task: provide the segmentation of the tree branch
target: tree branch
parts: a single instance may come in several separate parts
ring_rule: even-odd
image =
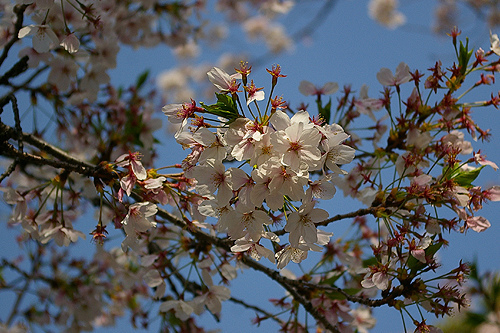
[[[67,153],[56,147],[30,134],[22,133],[22,140],[62,160],[60,161],[47,159],[34,155],[26,153],[21,153],[6,141],[3,142],[3,146],[7,148],[2,154],[12,157],[18,157],[23,161],[31,164],[40,165],[48,165],[74,172],[90,177],[95,175],[96,166],[81,161],[71,156]],[[311,284],[307,284],[286,278],[280,275],[278,271],[268,268],[257,262],[247,255],[242,254],[239,259],[246,265],[257,271],[260,271],[278,283],[291,294],[294,299],[303,306],[305,310],[327,329],[333,332],[339,332],[338,328],[330,324],[327,320],[324,315],[320,313],[302,293],[306,292],[306,289],[319,288],[326,289],[328,288]],[[158,209],[157,216],[187,231],[199,241],[206,242],[214,245],[223,250],[230,252],[231,240],[213,236],[202,231],[198,227],[194,226],[163,209]],[[332,222],[351,217],[373,214],[375,208],[370,207],[346,214],[340,214],[322,222],[320,225],[326,225]],[[332,287],[332,291],[341,292],[348,300],[360,303],[373,305],[384,300],[374,301],[352,296],[338,289]],[[11,137],[16,133],[14,129],[0,122],[0,130],[4,129],[5,136]],[[139,201],[143,200],[140,195],[133,192],[131,196],[134,200]]]
[[[2,53],[0,56],[0,66],[1,66],[7,57],[10,49],[14,44],[16,42],[19,40],[18,35],[20,29],[22,28],[23,24],[24,12],[29,5],[25,4],[23,5],[16,5],[14,8],[14,12],[16,15],[16,21],[14,27],[14,31],[12,39],[5,45]]]

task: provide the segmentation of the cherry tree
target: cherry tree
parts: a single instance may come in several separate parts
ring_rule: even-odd
[[[492,225],[481,213],[484,203],[500,200],[500,186],[479,186],[483,168],[499,169],[476,145],[477,140],[487,142],[492,134],[476,122],[474,111],[493,113],[500,103],[500,92],[495,90],[495,74],[500,68],[500,39],[491,31],[488,44],[474,49],[455,25],[460,10],[471,10],[494,28],[498,25],[498,6],[488,2],[440,2],[434,31],[447,33],[455,58],[448,63],[437,61],[420,70],[404,62],[376,70],[380,93],[368,95],[368,86],[356,87],[330,82],[320,85],[305,80],[296,83],[303,102],[297,107],[275,92],[287,77],[286,68],[272,63],[260,69],[261,60],[233,54],[211,65],[179,66],[159,75],[154,88],[146,71],[127,88],[111,85],[110,71],[119,65],[116,57],[123,47],[143,48],[166,44],[180,58],[200,54],[205,46],[226,42],[228,21],[250,40],[265,44],[268,54],[283,52],[316,27],[336,2],[326,0],[314,19],[296,34],[289,34],[281,17],[293,10],[293,1],[138,1],[20,0],[2,1],[1,30],[1,151],[3,167],[0,186],[8,213],[1,227],[15,229],[21,256],[1,258],[0,293],[13,295],[6,317],[0,317],[0,329],[9,333],[56,329],[80,332],[114,325],[126,315],[134,327],[150,328],[155,321],[160,331],[203,331],[203,313],[224,322],[224,307],[235,303],[254,314],[253,323],[273,322],[276,331],[366,332],[377,324],[372,309],[383,306],[401,314],[404,331],[439,332],[429,321],[431,317],[446,317],[469,306],[468,295],[477,292],[464,284],[470,272],[475,284],[483,285],[474,266],[460,260],[453,269],[442,269],[439,255],[452,233],[482,233]],[[231,285],[250,269],[283,291],[279,299],[260,294],[257,305],[232,294]],[[406,17],[393,0],[370,0],[366,14],[390,29],[403,25]],[[163,163],[161,119],[169,123],[172,138],[186,152],[181,160]],[[356,203],[351,211],[330,215],[327,205],[340,205],[348,199]],[[78,254],[81,243],[92,243],[92,253]],[[42,125],[36,115],[48,109],[48,125]],[[350,226],[344,235],[336,235],[340,223]],[[268,74],[267,82],[258,81],[257,70]],[[33,121],[22,115],[25,108],[32,110]],[[490,294],[479,287],[482,297]]]

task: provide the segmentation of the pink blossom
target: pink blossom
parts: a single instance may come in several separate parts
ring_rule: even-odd
[[[140,155],[138,152],[132,153],[129,152],[128,154],[124,154],[120,156],[116,159],[116,162],[118,166],[123,167],[130,166],[131,170],[137,179],[141,180],[145,180],[147,178],[147,174],[146,169],[145,169],[140,161]]]
[[[491,29],[490,31],[490,48],[495,54],[500,56],[500,40],[497,34],[492,34]]]
[[[324,84],[321,88],[317,87],[312,83],[308,81],[304,80],[300,82],[299,86],[299,90],[302,94],[306,96],[313,95],[329,95],[335,93],[338,89],[339,88],[338,83],[334,82],[328,82]]]
[[[428,262],[425,256],[425,249],[429,247],[429,246],[432,242],[432,239],[428,236],[421,238],[418,244],[418,245],[412,247],[410,243],[411,255],[424,264]],[[414,245],[414,240],[412,240],[412,244]]]
[[[364,83],[360,89],[359,98],[354,101],[354,105],[355,105],[358,112],[368,115],[371,119],[375,121],[376,119],[372,111],[380,110],[383,106],[383,100],[379,99],[371,98],[368,97],[368,86]]]
[[[148,230],[152,227],[156,227],[156,223],[151,218],[157,213],[158,209],[156,205],[152,203],[148,202],[139,202],[134,204],[130,205],[128,212],[126,216],[121,222],[128,236],[135,235],[136,232],[144,232]]]
[[[280,269],[284,268],[291,260],[295,263],[299,263],[306,259],[308,255],[308,249],[305,245],[300,245],[299,248],[292,247],[291,245],[287,245],[282,249],[275,255],[277,262],[277,268]]]
[[[317,242],[318,240],[317,232],[315,224],[328,218],[329,213],[322,209],[314,208],[315,202],[307,202],[301,206],[297,212],[292,212],[289,216],[285,227],[285,231],[289,232],[289,239],[291,246],[298,247],[301,236],[306,244],[312,244]]]
[[[60,44],[68,53],[72,54],[77,52],[79,48],[80,44],[80,42],[76,36],[72,33],[71,33],[64,38]]]
[[[490,222],[485,218],[481,216],[473,216],[467,218],[466,223],[467,227],[477,232],[481,232],[487,229],[491,226]]]
[[[229,203],[229,202],[233,196],[231,181],[231,174],[219,160],[208,160],[205,164],[197,166],[193,169],[192,174],[195,179],[199,181],[196,187],[201,193],[214,194],[216,190],[217,192],[216,198],[219,204],[223,206]]]
[[[480,154],[480,152],[479,152],[475,154],[474,155],[474,161],[479,164],[482,165],[487,165],[491,166],[494,170],[498,170],[498,168],[497,164],[491,161],[487,160],[486,161],[486,156]]]
[[[264,88],[257,88],[252,80],[250,85],[247,87],[245,87],[245,91],[246,90],[248,94],[247,105],[254,101],[259,101],[264,100],[265,96],[265,92],[261,90]]]
[[[271,142],[279,155],[282,155],[281,160],[283,164],[294,170],[298,170],[301,163],[304,163],[310,167],[314,168],[318,164],[321,157],[321,151],[317,148],[322,136],[316,128],[304,128],[304,123],[300,122],[292,125],[283,131],[278,132],[274,135],[271,136]]]
[[[255,207],[239,204],[234,211],[230,212],[230,223],[227,227],[227,231],[231,239],[239,239],[244,237],[250,241],[258,242],[264,233],[265,232],[264,225],[268,225],[272,223],[271,219],[265,211],[253,209]]]
[[[405,16],[397,10],[398,4],[398,0],[371,0],[369,4],[369,13],[370,17],[374,19],[379,23],[389,28],[393,29],[404,24],[406,20]]]
[[[43,53],[47,52],[51,49],[59,45],[59,40],[57,36],[51,28],[47,25],[31,25],[23,27],[19,30],[18,37],[21,39],[27,36],[33,36],[32,42],[33,44],[33,48],[39,53]]]
[[[236,92],[238,89],[238,85],[239,85],[236,81],[237,79],[241,79],[241,74],[237,73],[230,75],[222,69],[214,67],[207,73],[209,79],[220,91],[225,92]]]
[[[484,194],[485,198],[491,201],[500,201],[500,186],[496,185],[495,185],[490,188],[484,191]]]
[[[409,66],[403,62],[401,62],[396,69],[396,73],[394,76],[390,69],[386,68],[382,68],[377,74],[377,78],[380,83],[385,86],[398,86],[404,83],[409,82],[411,78]]]
[[[332,175],[326,175],[315,181],[309,184],[309,188],[306,190],[306,194],[305,201],[311,201],[315,198],[323,199],[324,200],[328,200],[332,198],[336,192],[334,184],[330,182]]]
[[[248,239],[246,236],[235,241],[235,245],[230,248],[233,253],[242,252],[249,252],[250,256],[255,260],[259,260],[263,257],[268,258],[273,264],[275,261],[275,256],[274,252],[268,249],[256,242]]]
[[[175,314],[175,316],[179,319],[183,321],[187,320],[193,312],[193,307],[186,302],[182,300],[170,300],[163,302],[160,306],[159,311],[162,312],[167,312],[171,310],[174,310]]]

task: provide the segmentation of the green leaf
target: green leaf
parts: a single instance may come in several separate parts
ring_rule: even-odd
[[[469,326],[476,327],[487,321],[486,315],[478,313],[472,312],[466,312],[466,316],[465,323]]]
[[[467,69],[467,66],[471,57],[473,53],[473,50],[468,50],[468,37],[466,40],[466,45],[464,46],[461,40],[460,42],[459,55],[458,59],[460,68],[461,74],[464,75]]]
[[[223,94],[216,93],[217,99],[217,104],[207,105],[201,102],[200,104],[205,110],[208,113],[228,119],[228,124],[240,117],[235,101],[230,96]]]
[[[342,300],[346,299],[346,296],[343,294],[339,292],[335,291],[328,293],[328,298],[335,300]],[[360,289],[358,288],[346,288],[342,290],[349,295],[351,295],[351,296],[356,294],[359,293]]]
[[[323,284],[330,285],[334,285],[334,284],[343,274],[343,272],[341,272],[337,274],[334,274],[330,277],[329,278],[322,281],[321,283]]]
[[[377,265],[378,262],[376,257],[371,257],[371,258],[363,260],[363,267],[367,267]]]
[[[137,77],[136,86],[137,90],[140,90],[148,78],[151,71],[147,70],[145,71],[139,75],[138,79]]]
[[[481,167],[471,170],[467,171],[463,171],[459,170],[459,172],[454,173],[456,174],[452,179],[460,186],[467,188],[472,186],[472,182],[478,177],[480,172],[485,166],[481,166]]]
[[[328,103],[323,107],[319,102],[318,105],[318,109],[319,114],[325,121],[328,125],[330,123],[331,111],[331,98],[330,98]]]

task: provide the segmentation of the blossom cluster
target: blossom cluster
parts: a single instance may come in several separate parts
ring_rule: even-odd
[[[212,126],[204,120],[203,113],[212,111],[209,106],[199,107],[195,102],[166,105],[162,110],[172,122],[181,124],[175,136],[176,141],[192,151],[183,162],[185,175],[196,180],[195,190],[203,199],[197,210],[203,215],[217,218],[217,230],[228,235],[236,244],[231,248],[235,252],[250,252],[254,258],[266,257],[274,263],[274,253],[259,243],[263,237],[279,244],[279,238],[267,228],[281,215],[286,215],[285,231],[289,233],[289,244],[277,253],[278,267],[283,267],[291,260],[298,262],[307,255],[307,251],[320,249],[319,245],[327,244],[330,234],[317,229],[315,224],[326,219],[329,215],[325,210],[315,207],[316,199],[331,199],[336,191],[331,179],[336,175],[345,173],[338,166],[351,162],[354,157],[354,149],[342,143],[350,137],[338,124],[326,125],[322,119],[311,117],[307,111],[301,109],[290,118],[286,113],[285,102],[279,97],[268,100],[268,109],[261,113],[257,102],[265,99],[264,92],[247,79],[250,69],[245,63],[235,74],[231,75],[216,67],[208,72],[209,80],[221,91],[218,95],[219,103],[229,109],[231,119],[219,118],[222,125],[211,131]],[[235,107],[239,101],[237,95],[241,81],[248,83],[243,87],[249,114],[259,114],[252,120],[240,114]],[[281,75],[279,65],[268,71],[273,77],[273,89]],[[241,166],[226,168],[224,161]],[[320,175],[315,181],[311,180],[314,174]],[[257,110],[253,112],[249,106],[255,106]],[[249,167],[248,171],[244,170],[245,165]],[[187,125],[192,119],[192,126]]]
[[[0,46],[8,45],[10,37],[14,35],[21,40],[32,38],[31,45],[19,50],[19,59],[27,55],[29,68],[38,68],[42,63],[49,72],[47,82],[59,93],[71,93],[70,104],[78,104],[85,100],[96,101],[100,87],[110,82],[108,71],[116,67],[117,56],[122,44],[134,47],[151,47],[162,44],[170,46],[179,57],[188,57],[199,48],[198,43],[202,40],[223,40],[229,34],[222,24],[205,24],[204,14],[206,4],[201,1],[168,5],[158,1],[86,1],[72,0],[56,1],[50,0],[20,1],[16,4],[9,0],[3,0],[0,5],[5,14],[0,21]],[[240,21],[249,38],[264,38],[273,52],[280,52],[290,47],[291,41],[280,24],[276,22],[275,17],[286,13],[294,6],[291,1],[283,1],[269,0],[257,4],[252,1],[240,1],[236,7],[224,1],[218,1],[217,10],[234,20]],[[15,26],[19,15],[24,15],[29,23],[21,28]]]
[[[134,326],[138,320],[146,328],[152,302],[160,313],[163,330],[196,331],[194,317],[208,310],[218,319],[224,301],[238,302],[258,312],[255,323],[272,318],[285,331],[308,330],[298,319],[301,305],[322,329],[364,332],[375,324],[369,308],[385,304],[410,317],[420,331],[432,330],[421,313],[449,315],[453,306],[463,307],[468,302],[460,288],[469,270],[465,263],[439,276],[433,272],[439,268],[438,251],[448,243],[446,232],[486,231],[492,224],[479,213],[486,201],[500,201],[500,186],[478,187],[476,179],[485,167],[499,168],[473,147],[474,141],[488,139],[489,133],[473,121],[472,111],[480,107],[499,107],[500,95],[495,93],[479,102],[466,101],[471,90],[493,84],[500,65],[500,42],[497,34],[490,33],[490,51],[468,49],[468,44],[457,43],[458,29],[450,31],[458,62],[444,67],[439,61],[424,74],[401,62],[394,71],[383,67],[376,76],[384,91],[377,98],[369,97],[365,84],[358,92],[344,85],[335,107],[323,98],[340,90],[334,81],[319,87],[302,80],[298,91],[317,100],[318,116],[304,103],[295,108],[273,93],[283,75],[278,65],[267,70],[271,77],[271,92],[266,92],[251,79],[251,67],[243,62],[233,75],[217,67],[185,67],[173,69],[159,80],[159,86],[176,93],[165,99],[185,102],[165,105],[162,111],[176,128],[175,140],[190,152],[181,163],[158,167],[154,163],[163,148],[153,134],[162,124],[155,116],[154,93],[145,92],[149,75],[143,73],[129,90],[110,86],[107,72],[115,66],[120,45],[139,47],[167,43],[180,58],[198,54],[198,40],[224,38],[224,27],[196,26],[204,8],[204,1],[166,3],[158,1],[81,1],[21,0],[17,5],[1,0],[0,43],[3,47],[0,66],[13,44],[24,45],[29,37],[33,45],[20,51],[21,60],[3,76],[1,81],[11,92],[0,100],[2,108],[11,102],[15,126],[0,121],[2,153],[9,165],[1,176],[4,201],[13,207],[8,223],[22,232],[18,240],[26,248],[33,270],[25,270],[17,259],[2,261],[1,266],[20,278],[2,277],[2,287],[9,288],[19,297],[5,325],[0,322],[0,330],[25,327],[14,323],[24,312],[29,325],[52,325],[77,332],[111,324],[129,308]],[[273,18],[291,10],[292,1],[218,1],[218,9],[241,23],[249,38],[262,38],[274,53],[288,48],[292,40]],[[245,267],[265,274],[288,291],[282,298],[269,300],[279,311],[275,314],[231,297],[229,285]],[[34,107],[41,96],[54,105],[53,127],[28,135],[22,130],[15,94],[29,92]],[[68,247],[87,234],[86,227],[99,250],[89,264],[56,253],[55,245]],[[388,27],[396,27],[405,21],[394,0],[370,0],[370,15]],[[362,208],[330,217],[318,201],[332,199],[337,191],[360,201]],[[217,91],[214,105],[195,101],[194,90],[185,89],[188,80],[206,81],[206,75]],[[321,260],[298,277],[285,268],[291,261],[301,263],[311,251],[321,252]],[[105,252],[111,227],[123,232],[121,247]],[[347,233],[333,237],[334,222],[351,221]],[[84,226],[88,206],[96,207],[96,227]],[[21,310],[26,292],[41,300]],[[257,262],[263,257],[276,264],[277,271]],[[50,129],[56,133],[58,148],[46,138]],[[470,76],[480,73],[478,80],[466,88]],[[25,72],[24,60],[32,76],[15,77]],[[46,83],[38,84],[42,73],[48,74]],[[19,289],[17,283],[25,279],[27,288]],[[173,173],[162,173],[168,168],[178,170]]]

